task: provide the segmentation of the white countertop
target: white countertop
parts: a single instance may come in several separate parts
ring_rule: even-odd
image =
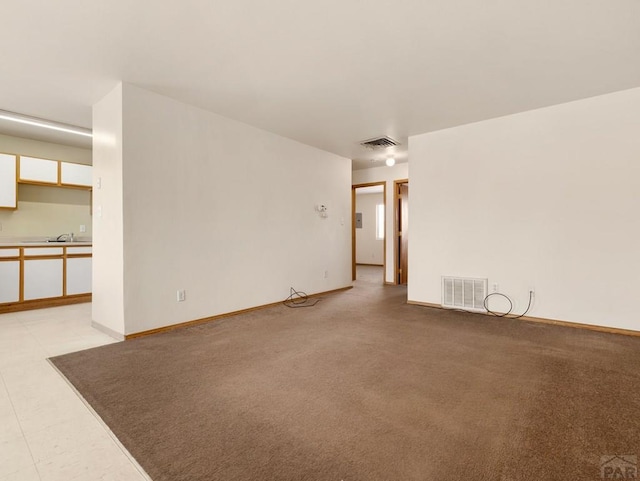
[[[58,247],[91,246],[93,242],[89,241],[59,242],[33,241],[4,241],[0,240],[0,248],[5,247],[13,248],[20,247]]]

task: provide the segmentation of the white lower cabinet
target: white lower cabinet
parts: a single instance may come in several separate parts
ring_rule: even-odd
[[[88,257],[80,257],[76,258],[67,258],[66,287],[66,294],[70,295],[90,293],[92,285],[92,258]]]
[[[51,246],[39,245],[34,247],[14,246],[0,246],[0,312],[4,312],[2,307],[13,309],[15,303],[33,307],[38,302],[25,302],[30,301],[46,300],[56,298],[56,304],[64,304],[64,299],[68,296],[90,295],[92,291],[92,246],[83,245],[77,246]]]
[[[20,263],[19,259],[14,261],[4,261],[0,262],[0,303],[19,302],[20,286]]]
[[[41,299],[45,298],[58,297],[63,296],[63,259],[29,259],[24,261],[24,300]]]

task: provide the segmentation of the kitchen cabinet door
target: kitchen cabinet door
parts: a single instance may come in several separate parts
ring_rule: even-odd
[[[0,261],[0,303],[19,302],[20,284],[20,263],[18,259],[14,261]]]
[[[43,183],[58,184],[58,162],[50,160],[28,157],[24,156],[20,156],[19,165],[19,181]]]
[[[0,208],[14,209],[17,208],[17,192],[16,169],[16,156],[8,154],[0,154]]]
[[[92,282],[92,257],[79,257],[77,258],[67,258],[66,291],[67,295],[83,294],[91,292]]]
[[[24,264],[24,300],[38,299],[55,297],[59,297],[63,295],[63,258],[58,259],[25,259]]]
[[[76,164],[75,163],[61,162],[61,184],[66,185],[92,187],[92,167],[88,165]]]

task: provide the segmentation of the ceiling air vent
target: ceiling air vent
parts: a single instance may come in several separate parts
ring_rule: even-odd
[[[378,137],[361,142],[360,145],[361,145],[370,149],[382,149],[397,146],[401,144],[387,136],[381,136],[383,137]]]

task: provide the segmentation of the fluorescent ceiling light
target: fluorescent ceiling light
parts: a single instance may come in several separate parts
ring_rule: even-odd
[[[394,165],[395,165],[395,158],[391,157],[390,157],[386,159],[386,165],[390,167]]]
[[[92,137],[92,132],[88,129],[83,128],[46,120],[15,113],[3,110],[0,110],[0,119],[38,127],[84,136],[88,137]]]

